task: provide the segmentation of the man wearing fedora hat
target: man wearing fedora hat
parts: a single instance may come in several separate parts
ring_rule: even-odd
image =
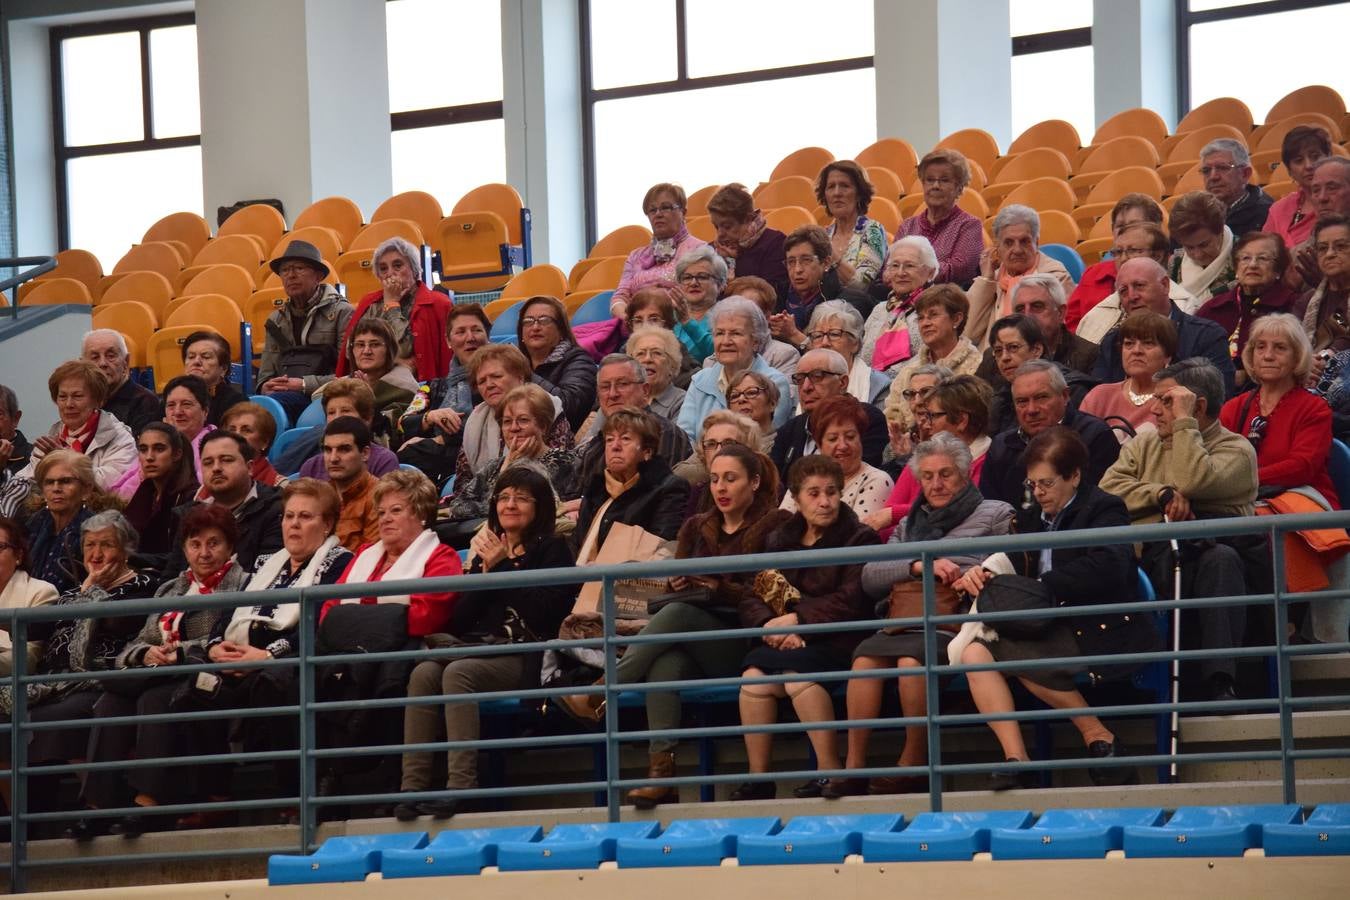
[[[300,240],[291,240],[281,255],[270,261],[270,267],[281,279],[287,297],[267,318],[263,351],[258,377],[261,392],[279,400],[294,422],[309,404],[311,394],[334,377],[340,352],[340,346],[354,309],[333,286],[324,281],[330,270],[313,244]]]

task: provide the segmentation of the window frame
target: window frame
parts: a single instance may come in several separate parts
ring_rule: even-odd
[[[50,28],[49,36],[52,100],[53,155],[58,247],[68,250],[70,243],[70,206],[68,164],[78,158],[201,146],[201,134],[162,138],[154,137],[154,115],[152,89],[150,34],[154,30],[195,24],[195,13],[188,12],[156,16],[116,19]],[[65,133],[64,74],[62,63],[62,43],[67,39],[138,31],[141,62],[142,112],[143,139],[138,140],[74,146],[67,146]]]

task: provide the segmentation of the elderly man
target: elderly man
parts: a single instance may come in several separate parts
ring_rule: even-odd
[[[102,408],[113,415],[127,427],[133,435],[137,435],[143,426],[162,417],[162,405],[159,396],[130,379],[129,353],[124,336],[112,329],[96,329],[85,334],[82,343],[81,357],[94,364],[105,376],[109,385],[109,395]]]
[[[1026,316],[1037,323],[1043,343],[1041,358],[1050,359],[1070,369],[1090,376],[1098,355],[1098,346],[1070,332],[1065,325],[1066,294],[1060,281],[1052,275],[1032,274],[1024,277],[1013,286],[1011,293],[1012,314]],[[998,389],[1002,380],[993,351],[996,335],[991,324],[990,346],[985,352],[976,374]]]
[[[1148,222],[1127,226],[1116,238],[1113,254],[1115,261],[1113,269],[1113,292],[1090,310],[1077,325],[1076,335],[1092,343],[1099,344],[1104,336],[1118,325],[1123,315],[1120,295],[1115,289],[1115,281],[1119,273],[1119,266],[1134,258],[1145,257],[1153,260],[1165,268],[1170,260],[1172,251],[1169,237],[1161,226]],[[1169,279],[1168,294],[1171,300],[1186,313],[1194,313],[1202,304],[1180,284]]]
[[[1226,206],[1226,224],[1236,238],[1249,232],[1262,230],[1274,200],[1258,186],[1250,183],[1252,171],[1248,149],[1242,142],[1229,138],[1219,138],[1208,143],[1201,151],[1201,173],[1205,179],[1205,190]]]
[[[822,400],[848,393],[848,366],[843,356],[833,349],[823,348],[808,351],[804,354],[792,379],[796,387],[803,412],[790,419],[777,431],[770,455],[784,480],[792,463],[803,456],[819,452],[810,433],[809,420],[811,412]],[[870,424],[861,436],[863,461],[880,468],[882,454],[888,442],[888,431],[884,414],[874,405],[862,403]]]
[[[596,385],[600,406],[582,425],[575,444],[582,449],[580,464],[581,484],[588,484],[604,465],[604,441],[600,438],[608,415],[625,406],[650,411],[651,397],[645,367],[627,354],[613,353],[603,358],[598,369]],[[652,414],[660,430],[657,454],[673,467],[691,455],[692,446],[686,433],[670,419]]]
[[[1234,393],[1235,368],[1229,350],[1227,333],[1218,323],[1184,313],[1169,297],[1170,281],[1165,270],[1154,259],[1141,257],[1128,260],[1120,266],[1117,283],[1123,314],[1128,315],[1137,310],[1146,309],[1169,317],[1177,327],[1178,337],[1177,358],[1203,357],[1209,359],[1222,375],[1227,397]],[[1125,377],[1119,345],[1119,328],[1109,332],[1102,340],[1094,375],[1100,381],[1106,383],[1123,381]]]
[[[26,467],[32,449],[31,444],[18,428],[22,414],[16,394],[12,389],[4,385],[0,385],[0,461],[0,481],[6,480],[8,476],[17,473]]]
[[[1061,424],[1076,431],[1089,449],[1089,462],[1082,476],[1085,484],[1096,485],[1106,469],[1118,458],[1120,445],[1111,428],[1098,418],[1075,410],[1070,405],[1070,391],[1057,364],[1049,360],[1033,359],[1023,364],[1017,371],[1012,383],[1012,400],[1018,425],[994,436],[981,475],[980,490],[986,499],[1002,500],[1017,508],[1030,508],[1035,502],[1025,484],[1026,470],[1021,458],[1031,439],[1048,428]]]
[[[342,352],[341,343],[354,309],[335,287],[324,282],[330,270],[313,244],[300,240],[291,240],[281,255],[269,262],[270,268],[280,277],[286,296],[284,303],[270,314],[266,322],[264,346],[258,374],[259,391],[280,401],[294,422],[304,410],[316,390],[333,378]]]
[[[1064,317],[1066,325],[1071,331],[1077,332],[1079,322],[1099,303],[1114,293],[1116,269],[1119,259],[1117,255],[1111,255],[1090,266],[1085,270],[1073,292],[1069,295]],[[1164,214],[1161,205],[1149,195],[1135,192],[1126,194],[1117,201],[1110,214],[1112,237],[1117,240],[1129,226],[1147,222],[1162,227]]]
[[[993,221],[994,245],[985,249],[980,258],[980,273],[975,279],[968,293],[970,312],[964,335],[983,350],[989,343],[989,329],[993,321],[1012,312],[1010,290],[1021,278],[1034,273],[1048,274],[1058,279],[1066,294],[1074,289],[1074,282],[1065,267],[1052,257],[1039,252],[1040,221],[1038,213],[1029,207],[1012,203],[1000,210]]]
[[[1155,392],[1152,404],[1158,428],[1144,431],[1121,448],[1120,457],[1107,471],[1098,486],[1124,500],[1134,523],[1155,523],[1165,515],[1169,521],[1252,516],[1258,485],[1256,454],[1249,440],[1225,429],[1216,416],[1225,396],[1222,376],[1206,358],[1188,358],[1154,374]],[[1261,572],[1265,540],[1247,538],[1182,541],[1181,596],[1185,598],[1241,596],[1249,591],[1246,573],[1253,565]],[[1246,622],[1246,606],[1197,609],[1199,647],[1228,649],[1242,646]],[[1235,700],[1236,662],[1232,656],[1203,659],[1199,666],[1210,700]],[[1144,545],[1141,563],[1160,597],[1171,597],[1174,590],[1173,561],[1166,541]]]
[[[1350,159],[1332,156],[1319,163],[1313,173],[1310,192],[1318,219],[1333,215],[1350,217]],[[1297,272],[1301,275],[1308,289],[1315,289],[1323,278],[1315,248],[1316,233],[1294,250]]]

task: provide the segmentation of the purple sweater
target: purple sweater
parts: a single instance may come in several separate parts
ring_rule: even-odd
[[[786,235],[780,231],[770,228],[765,228],[760,237],[750,248],[742,250],[735,261],[733,277],[750,276],[757,276],[769,282],[775,290],[779,305],[783,302],[789,287],[786,274],[784,244]]]
[[[395,453],[378,444],[372,443],[367,463],[367,468],[371,475],[377,478],[398,468],[399,461]],[[322,452],[307,459],[300,469],[300,476],[315,478],[326,482],[330,479],[323,462]]]

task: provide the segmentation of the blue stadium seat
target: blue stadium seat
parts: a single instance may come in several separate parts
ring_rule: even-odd
[[[1075,249],[1063,244],[1052,243],[1039,245],[1040,251],[1061,263],[1069,273],[1075,283],[1081,280],[1086,267],[1084,262]]]
[[[718,866],[725,859],[736,856],[738,839],[747,836],[769,836],[781,829],[781,821],[776,817],[753,817],[692,820],[676,820],[663,832],[644,839],[624,838],[618,840],[616,858],[620,868],[692,866]]]
[[[498,868],[504,871],[514,871],[595,868],[602,862],[615,860],[617,841],[621,838],[643,838],[653,836],[659,829],[659,823],[655,821],[592,824],[568,824],[556,826],[539,842],[503,841],[498,844]]]
[[[1297,804],[1268,804],[1264,805],[1180,807],[1166,824],[1159,826],[1127,826],[1124,830],[1124,848],[1127,858],[1214,856],[1241,857],[1246,849],[1262,846],[1262,827],[1269,824],[1290,825],[1302,820],[1302,810]]]
[[[773,835],[741,837],[738,841],[737,857],[741,865],[756,865],[826,863],[840,863],[849,855],[859,853],[864,834],[895,831],[903,825],[904,817],[900,814],[862,814],[795,817],[785,828]]]
[[[278,436],[290,428],[289,417],[280,403],[269,395],[249,395],[248,400],[266,409],[272,417],[276,426],[276,433]]]
[[[295,427],[300,428],[326,425],[326,416],[320,399],[314,399],[311,403],[301,414],[295,423]]]
[[[274,463],[281,458],[282,453],[293,443],[312,434],[317,426],[312,427],[294,428],[278,435],[271,448],[268,455],[269,461]],[[289,477],[295,475],[295,472],[280,472],[281,475]]]
[[[968,861],[977,853],[989,851],[991,829],[1026,829],[1035,818],[1031,811],[1000,810],[959,812],[921,813],[901,832],[874,832],[863,835],[861,850],[866,862],[889,861]]]
[[[381,871],[384,854],[398,851],[422,853],[419,849],[428,845],[427,832],[406,832],[391,834],[337,837],[328,839],[312,855],[272,855],[268,862],[268,880],[270,885],[291,885],[364,881],[369,874]]]
[[[1100,809],[1054,809],[1046,811],[1031,828],[993,829],[990,838],[990,851],[994,859],[1092,859],[1104,857],[1108,851],[1121,849],[1124,827],[1159,825],[1163,819],[1162,808],[1104,808]]]
[[[440,496],[443,498],[448,497],[453,493],[456,481],[456,475],[452,473],[443,486]]]
[[[1350,855],[1350,804],[1324,804],[1317,807],[1303,824],[1264,824],[1262,845],[1266,856],[1303,856]]]
[[[1342,497],[1350,497],[1350,446],[1337,439],[1332,439],[1327,466],[1329,474],[1338,494]],[[1342,504],[1348,502],[1342,499]]]
[[[519,342],[516,335],[517,325],[524,301],[512,305],[500,313],[492,323],[492,327],[489,333],[489,341],[495,343],[507,343],[515,345]]]
[[[497,865],[499,844],[506,841],[526,844],[538,842],[544,833],[540,826],[516,826],[496,828],[449,830],[439,833],[431,843],[419,849],[405,849],[386,851],[383,860],[382,877],[386,879],[456,875],[476,875],[485,867]]]
[[[570,322],[573,327],[580,325],[603,321],[613,318],[610,312],[610,306],[614,291],[602,292],[587,300],[571,315]]]

